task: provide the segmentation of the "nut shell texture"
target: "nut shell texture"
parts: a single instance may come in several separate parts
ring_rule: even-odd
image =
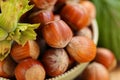
[[[45,78],[45,71],[42,65],[39,61],[29,58],[30,59],[25,59],[25,60],[20,62],[17,66],[15,70],[15,76],[17,80],[44,80]]]
[[[72,39],[66,48],[68,52],[71,56],[72,57],[79,63],[92,61],[95,57],[96,55],[96,46],[92,40],[86,37],[78,36],[73,37]]]
[[[109,74],[107,69],[102,65],[98,63],[95,62],[89,65],[88,66],[83,72],[81,75],[81,76],[80,80],[111,80],[109,78]]]
[[[87,10],[82,6],[78,4],[68,4],[64,7],[63,8],[61,12],[61,16],[63,19],[64,20],[75,30],[78,30],[89,25],[90,23],[90,17],[87,12]]]
[[[67,24],[63,21],[61,20],[57,20],[59,21],[53,21],[47,24],[43,27],[42,32],[44,38],[48,45],[55,48],[63,48],[69,43],[72,38],[73,34],[71,30]]]
[[[46,51],[42,59],[43,64],[45,68],[47,75],[52,76],[57,76],[62,74],[67,70],[69,63],[69,58],[65,50],[63,49],[50,49]]]

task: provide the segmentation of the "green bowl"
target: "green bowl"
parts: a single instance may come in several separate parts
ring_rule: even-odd
[[[82,71],[86,68],[89,63],[88,61],[87,63],[85,63],[79,64],[68,71],[61,75],[53,78],[47,79],[45,80],[72,80],[82,73]],[[96,45],[97,45],[98,39],[98,26],[96,20],[93,20],[91,24],[91,28],[93,32],[93,40]]]
[[[8,79],[0,77],[0,80],[11,80],[9,79]]]

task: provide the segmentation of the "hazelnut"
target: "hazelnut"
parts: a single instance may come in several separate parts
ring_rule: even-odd
[[[66,4],[61,11],[60,15],[61,13],[61,18],[67,22],[72,28],[74,30],[79,30],[89,25],[91,21],[90,19],[89,12],[88,14],[86,9],[87,8],[85,8],[79,4],[75,3],[77,4]]]
[[[2,61],[0,61],[0,75],[1,77],[10,78],[14,76],[14,72],[16,65],[16,64],[9,55],[7,58]]]
[[[67,24],[63,21],[61,20],[57,20],[59,21],[54,21],[50,22],[43,27],[42,32],[44,38],[47,44],[52,47],[57,48],[63,48],[69,43],[72,38],[73,34],[71,30]]]
[[[114,69],[116,66],[117,65],[117,61],[115,57],[113,52],[106,48],[97,48],[97,53],[96,54],[95,61],[104,65],[109,71]]]
[[[29,16],[30,22],[33,23],[38,23],[45,24],[49,22],[54,20],[54,16],[52,11],[46,10],[39,10],[41,11],[34,12]]]
[[[26,59],[20,62],[17,66],[15,70],[15,76],[17,80],[44,80],[45,78],[45,71],[42,65],[39,61],[29,58],[30,59]]]
[[[60,15],[55,15],[54,20],[61,20],[61,19]]]
[[[66,48],[71,57],[72,57],[79,63],[87,62],[91,61],[95,58],[96,54],[96,46],[92,40],[86,37],[80,36],[77,36],[73,37],[71,41],[69,43]]]
[[[35,4],[35,8],[36,7],[40,9],[46,9],[50,7],[50,6],[54,6],[57,0],[30,0],[31,5],[32,4]]]
[[[98,63],[94,62],[88,65],[88,66],[83,72],[80,76],[79,80],[110,80],[109,77],[109,73],[106,68],[102,65]]]
[[[31,40],[29,41],[23,46],[16,43],[13,44],[10,54],[13,59],[17,62],[21,62],[19,61],[23,60],[27,58],[31,58],[30,57],[34,59],[37,59],[40,53],[40,50],[38,45],[36,41]]]
[[[92,19],[94,19],[96,16],[96,9],[94,4],[90,1],[86,0],[87,1],[81,1],[80,5],[81,4],[84,8],[85,7],[91,18]]]
[[[57,76],[62,74],[67,70],[69,63],[69,58],[65,50],[63,49],[50,49],[48,50],[44,53],[44,54],[42,58],[42,61],[46,71],[47,75],[52,76]]]
[[[93,37],[92,32],[90,29],[91,28],[86,27],[80,30],[75,33],[77,36],[84,36],[89,38],[92,39],[92,35]]]

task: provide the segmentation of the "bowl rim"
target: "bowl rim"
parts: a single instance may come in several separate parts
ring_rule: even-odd
[[[93,40],[96,45],[97,45],[99,37],[98,25],[96,19],[95,19],[91,21],[93,22],[92,23],[91,26],[92,24],[93,34]]]

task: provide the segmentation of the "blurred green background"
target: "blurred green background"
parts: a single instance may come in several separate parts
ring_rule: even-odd
[[[99,28],[99,38],[98,45],[99,47],[103,47],[111,49],[114,53],[117,59],[120,60],[120,0],[91,0],[95,5],[96,6],[97,14],[97,20]]]

